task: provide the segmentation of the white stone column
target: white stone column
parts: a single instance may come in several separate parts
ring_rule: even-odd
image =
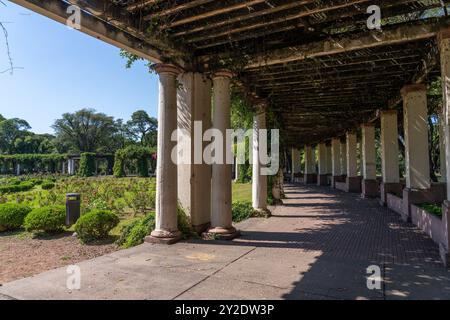
[[[203,135],[205,131],[211,128],[211,81],[202,74],[198,73],[189,72],[180,74],[178,77],[179,86],[177,91],[178,125],[178,129],[183,132],[189,142],[189,153],[186,157],[187,163],[178,163],[178,197],[181,205],[190,217],[192,226],[195,231],[201,233],[209,227],[211,210],[210,206],[211,198],[211,166],[203,162],[203,150],[207,143],[203,141]]]
[[[331,144],[327,144],[326,147],[326,156],[327,168],[326,170],[328,175],[331,175],[333,170],[332,167],[332,151]]]
[[[177,204],[178,200],[177,193],[177,168],[176,159],[172,159],[172,152],[177,142],[171,140],[172,133],[177,129],[177,94],[176,81],[177,75],[182,71],[175,66],[168,64],[158,64],[155,69],[159,76],[159,93],[158,116],[158,137],[156,179],[156,209],[155,230],[151,231],[151,236],[147,237],[145,241],[163,243],[173,243],[181,238],[181,234],[178,230],[177,223]]]
[[[316,162],[315,153],[315,149],[314,147],[309,145],[305,145],[304,149],[305,155],[305,169],[304,182],[308,184],[309,183],[316,183],[317,181]]]
[[[441,112],[439,115],[439,140],[440,162],[440,169],[441,179],[442,183],[447,181],[446,162],[446,156],[445,149],[446,151],[445,142],[445,115]]]
[[[375,128],[373,124],[363,124],[361,128],[362,130],[362,172],[364,180],[376,180],[376,160],[375,137]]]
[[[234,180],[235,182],[238,181],[239,177],[240,165],[238,162],[238,160],[236,156],[235,158],[235,178]]]
[[[332,165],[332,173],[333,177],[341,176],[342,172],[341,171],[341,165],[340,144],[340,139],[338,138],[333,138],[331,144]]]
[[[357,177],[357,137],[355,133],[350,133],[350,132],[346,134],[346,148],[347,160],[346,162],[347,166],[346,171],[349,178]]]
[[[325,175],[329,172],[326,171],[328,170],[327,163],[327,148],[325,143],[321,143],[319,144],[318,145],[318,163],[319,175]]]
[[[396,110],[385,110],[381,112],[381,116],[380,120],[381,124],[381,151],[382,163],[383,183],[399,183],[399,156],[398,135],[397,112]]]
[[[295,174],[298,174],[300,171],[301,173],[301,165],[300,161],[301,159],[300,154],[300,150],[296,149],[297,148],[292,148],[291,151],[291,181],[294,182],[295,182]]]
[[[19,162],[16,166],[16,174],[18,177],[21,173],[21,166]]]
[[[341,182],[342,177],[341,166],[340,144],[340,139],[338,138],[332,138],[331,145],[331,154],[332,172],[331,185],[334,189],[336,186],[336,182]]]
[[[253,142],[252,146],[253,150],[252,154],[253,158],[252,171],[252,202],[254,210],[263,211],[267,211],[267,176],[261,174],[261,170],[264,166],[261,162],[259,154],[260,146],[260,129],[266,129],[266,105],[262,103],[255,107],[255,114],[253,118]]]
[[[416,84],[418,85],[406,85],[401,91],[403,99],[404,130],[405,138],[406,186],[409,189],[419,189],[417,190],[429,189],[431,185],[430,176],[429,152],[428,139],[428,116],[426,90],[426,85]]]
[[[235,237],[239,234],[232,225],[232,220],[231,203],[232,199],[231,190],[232,187],[231,182],[232,178],[231,173],[231,164],[226,164],[226,150],[224,145],[223,154],[223,164],[212,164],[212,171],[211,218],[211,227],[208,232],[224,239],[230,239]],[[232,72],[225,70],[217,71],[213,76],[213,128],[220,131],[223,135],[225,145],[226,130],[231,128],[230,84],[232,76]]]
[[[327,153],[327,147],[325,143],[321,143],[319,144],[318,145],[318,171],[317,184],[320,186],[324,186],[328,184],[328,175],[327,177],[328,172]]]
[[[361,125],[362,135],[362,172],[363,176],[362,187],[362,197],[367,198],[373,198],[378,196],[378,184],[376,180],[376,157],[375,134],[375,129],[374,124],[370,123]]]
[[[441,173],[445,171],[445,181],[450,182],[450,30],[446,29],[441,31],[438,36],[438,41],[440,52],[441,74],[442,83],[443,103],[442,118],[441,122],[442,126],[442,135],[443,139],[441,139],[444,149],[441,149],[441,154],[444,154],[445,158],[441,157]],[[443,203],[442,209],[442,221],[444,233],[444,239],[440,245],[440,250],[441,258],[446,266],[450,266],[450,255],[449,253],[450,247],[450,187],[447,183],[447,190],[446,199]]]
[[[357,156],[358,152],[357,143],[357,138],[356,133],[348,132],[346,135],[346,168],[347,177],[346,178],[346,191],[348,192],[361,193],[361,181],[358,176],[357,167]]]
[[[341,173],[344,177],[345,176],[347,175],[347,151],[346,142],[341,140],[340,145],[341,164]]]

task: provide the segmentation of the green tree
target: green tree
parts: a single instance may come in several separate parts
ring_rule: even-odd
[[[10,119],[5,119],[0,122],[0,152],[3,153],[11,154],[15,153],[15,146],[14,144],[15,140],[27,134],[29,129],[31,128],[29,124],[24,120],[17,118]]]
[[[113,117],[108,116],[103,113],[98,113],[93,109],[83,109],[73,113],[67,113],[63,114],[61,119],[57,119],[52,127],[56,132],[57,146],[66,148],[73,152],[111,152],[114,147],[112,138],[117,132],[117,127]]]
[[[150,117],[146,111],[142,110],[138,110],[132,114],[131,119],[127,123],[128,132],[133,140],[139,141],[142,146],[154,147],[157,143],[157,119]]]

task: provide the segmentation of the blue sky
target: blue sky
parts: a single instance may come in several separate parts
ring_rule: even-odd
[[[127,120],[135,110],[143,109],[156,118],[158,95],[158,85],[157,76],[149,73],[143,63],[138,63],[130,69],[125,69],[125,62],[119,55],[119,49],[63,25],[10,2],[6,0],[7,7],[0,5],[0,21],[4,22],[9,34],[10,49],[15,67],[24,68],[14,70],[13,76],[8,73],[0,73],[0,113],[7,118],[17,117],[27,120],[32,127],[32,131],[39,133],[53,133],[51,126],[56,118],[67,112],[71,112],[84,108],[94,108],[109,115]],[[0,71],[7,69],[8,65],[4,38],[0,35]]]

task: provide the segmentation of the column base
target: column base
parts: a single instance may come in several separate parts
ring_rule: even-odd
[[[168,245],[173,244],[177,242],[182,239],[182,235],[180,231],[171,232],[162,230],[155,230],[150,234],[152,235],[145,237],[144,241],[148,243],[159,244],[166,244]]]
[[[444,201],[446,197],[445,184],[432,184],[430,189],[417,189],[403,188],[403,201],[402,220],[406,222],[411,222],[411,210],[410,208],[411,204],[432,203],[440,203]]]
[[[193,230],[198,234],[200,235],[204,232],[210,227],[210,223],[208,223],[210,222],[198,225],[192,225]]]
[[[313,184],[317,183],[317,174],[305,174],[304,177],[304,183],[307,184]]]
[[[339,182],[345,182],[342,180],[342,176],[340,175],[338,176],[331,176],[331,184],[332,188],[336,188],[336,183]]]
[[[203,233],[202,234],[202,238],[205,240],[232,240],[240,236],[240,231],[236,229],[233,227],[230,228],[214,227]]]
[[[328,184],[328,175],[324,174],[321,174],[317,176],[317,185],[320,186],[327,186]]]
[[[400,196],[402,196],[401,195],[403,191],[403,185],[400,183],[386,183],[382,182],[380,185],[380,205],[385,206],[387,206],[387,194],[390,193]]]
[[[361,178],[359,177],[347,177],[346,180],[346,191],[352,193],[361,193]]]
[[[256,217],[262,217],[267,218],[271,217],[271,211],[269,209],[265,208],[254,208],[254,210],[256,213]]]
[[[377,180],[368,180],[364,179],[362,180],[361,189],[362,190],[361,197],[364,198],[375,198],[379,196],[378,188],[378,184]]]

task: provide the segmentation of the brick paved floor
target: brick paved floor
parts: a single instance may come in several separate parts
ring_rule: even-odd
[[[357,195],[336,191],[326,187],[292,185],[286,187],[287,198],[283,206],[278,206],[270,219],[250,219],[237,225],[243,232],[242,237],[232,242],[209,241],[190,241],[168,246],[146,244],[80,263],[82,274],[82,289],[69,292],[65,286],[67,275],[63,268],[50,271],[37,276],[9,283],[0,288],[0,296],[27,299],[127,299],[131,298],[142,299],[450,299],[450,273],[440,264],[437,246],[414,226],[402,222],[397,214],[379,206],[377,200],[362,199]],[[368,290],[366,268],[372,265],[380,266],[383,282],[380,290]]]

